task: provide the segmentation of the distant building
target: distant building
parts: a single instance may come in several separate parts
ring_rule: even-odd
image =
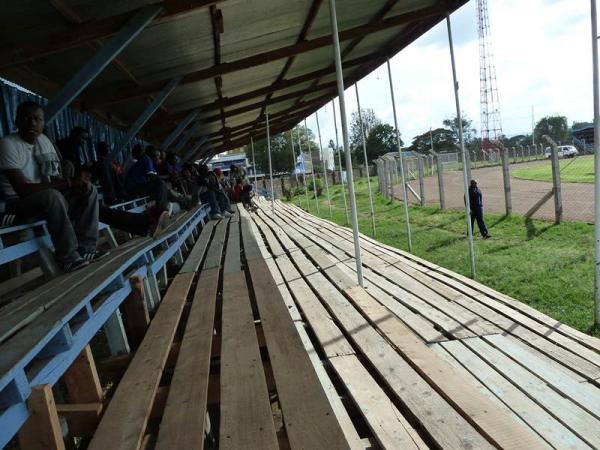
[[[248,177],[254,177],[254,168],[248,159],[245,152],[241,151],[237,151],[235,152],[229,152],[226,154],[221,154],[214,157],[207,163],[211,170],[217,168],[221,169],[225,176],[228,176],[231,166],[234,165],[244,168],[247,172]],[[257,173],[258,178],[264,176],[264,174]]]

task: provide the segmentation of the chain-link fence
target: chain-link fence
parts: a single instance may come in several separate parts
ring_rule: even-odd
[[[513,213],[527,217],[556,221],[579,221],[592,223],[594,219],[593,186],[594,176],[594,159],[587,146],[561,145],[545,140],[544,144],[528,145],[506,148],[499,143],[478,158],[474,151],[470,156],[470,179],[476,180],[483,196],[483,202],[486,212],[497,213]],[[462,210],[464,206],[464,184],[462,170],[462,158],[459,152],[420,156],[408,155],[403,157],[408,199],[414,205],[437,205],[444,209]],[[399,155],[390,153],[376,160],[379,191],[387,198],[402,199],[402,192],[399,177]],[[557,157],[553,162],[553,147]]]

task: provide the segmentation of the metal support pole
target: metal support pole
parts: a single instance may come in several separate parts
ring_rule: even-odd
[[[310,136],[308,133],[307,121],[304,118],[304,125],[306,132],[307,136],[308,148],[308,154],[310,159],[311,173],[313,188],[314,193],[314,197],[316,205],[317,215],[321,214],[320,213],[319,202],[317,194],[316,182],[315,177],[314,167],[311,147]]]
[[[591,0],[592,39],[593,57],[593,78],[594,100],[594,148],[595,170],[595,274],[595,324],[600,326],[600,90],[600,83],[598,53],[598,42],[597,13],[596,0]]]
[[[397,144],[399,159],[400,180],[402,185],[403,201],[403,205],[405,218],[408,246],[409,252],[412,252],[412,240],[409,216],[409,211],[405,176],[404,169],[404,165],[398,124],[393,84],[391,68],[390,62],[388,57],[387,63],[389,82],[392,105]]]
[[[271,149],[270,136],[269,117],[269,113],[265,111],[266,119],[267,142],[268,155],[269,169],[270,178],[271,194],[271,202],[272,210],[274,210],[274,195],[275,197],[273,179],[272,166]]]
[[[256,192],[257,186],[257,175],[255,159],[254,145],[253,141],[253,137],[252,136],[250,137],[251,141],[251,149],[253,165],[254,181],[254,189]]]
[[[133,18],[129,20],[119,32],[105,45],[96,53],[92,59],[79,70],[63,88],[59,93],[52,98],[45,109],[45,119],[46,125],[50,124],[65,108],[69,106],[78,95],[112,62],[139,34],[163,9],[159,6],[150,6],[140,10]]]
[[[467,171],[468,165],[464,140],[459,95],[459,85],[457,80],[456,67],[453,44],[450,16],[451,15],[447,14],[447,27],[452,69],[457,118],[458,120],[459,138],[463,161],[463,175],[465,202],[465,210],[468,233],[468,243],[472,278],[474,279],[476,275],[475,266],[475,256],[473,238],[473,233],[470,214],[470,204],[468,191],[469,187],[468,173]]]
[[[297,159],[296,158],[294,146],[293,131],[294,130],[290,129],[290,139],[292,152],[293,160],[293,168],[296,181],[296,187],[298,187],[299,182],[297,173],[296,168]]]
[[[348,185],[351,208],[351,214],[354,243],[354,249],[356,264],[358,284],[362,287],[364,286],[362,267],[362,261],[359,236],[357,210],[354,186],[352,163],[350,151],[345,103],[344,84],[342,65],[337,23],[335,0],[329,0],[330,17],[336,72],[337,87],[339,99],[343,141],[345,157],[346,172],[351,175],[348,180]]]
[[[171,144],[173,144],[175,141],[193,120],[196,118],[200,111],[201,110],[197,109],[190,112],[178,125],[160,145],[160,150],[167,150]]]
[[[126,134],[115,148],[109,157],[109,161],[112,161],[116,155],[124,149],[135,136],[158,109],[166,99],[180,83],[182,79],[182,76],[177,76],[171,80],[146,108],[136,120]]]
[[[323,170],[325,181],[326,192],[329,211],[329,217],[332,218],[332,210],[328,179],[327,170],[327,164],[325,163],[324,154],[320,129],[320,126],[318,116],[318,112],[319,111],[315,112],[318,134],[321,156],[321,160],[323,164]]]
[[[311,210],[310,209],[309,207],[309,203],[308,188],[306,178],[306,163],[305,159],[304,154],[302,150],[301,142],[300,127],[298,127],[297,132],[299,151],[301,156],[303,168],[303,181],[305,193],[306,205],[307,211]]]
[[[369,196],[369,200],[371,216],[373,236],[374,238],[376,235],[376,225],[373,200],[369,170],[368,158],[366,146],[366,139],[363,120],[362,119],[362,115],[358,87],[358,83],[355,83],[355,92],[357,100],[358,114],[359,118],[359,122],[361,130],[361,138],[363,150],[364,163],[367,173],[367,181]]]
[[[336,144],[335,153],[337,153],[339,165],[340,183],[341,181],[342,194],[344,205],[346,220],[346,225],[350,225],[350,221],[345,188],[344,181],[342,173],[342,167],[341,152],[338,151],[339,147],[339,140],[337,124],[337,120],[335,108],[335,103],[333,99],[331,100],[332,106],[334,123],[335,135],[335,142]]]

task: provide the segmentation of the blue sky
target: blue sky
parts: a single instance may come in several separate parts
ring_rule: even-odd
[[[504,134],[509,135],[531,132],[531,106],[535,107],[535,119],[555,114],[567,115],[569,122],[591,120],[593,116],[590,5],[589,0],[488,0]],[[455,111],[446,27],[444,21],[391,60],[400,130],[405,144],[409,146],[414,136],[441,125],[444,119],[454,116]],[[476,1],[472,0],[451,16],[453,30],[460,88],[461,110],[471,119],[478,130],[480,121],[479,90],[479,55],[476,19]],[[393,124],[393,118],[386,67],[384,65],[359,82],[362,109],[371,107],[382,120]],[[318,112],[325,144],[334,135],[331,106],[327,105]],[[353,86],[346,91],[347,116],[357,109]],[[315,115],[308,119],[308,126],[316,132]]]

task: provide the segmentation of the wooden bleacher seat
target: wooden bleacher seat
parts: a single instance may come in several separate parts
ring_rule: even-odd
[[[27,419],[27,408],[25,404],[32,387],[45,384],[53,385],[60,379],[76,357],[134,289],[127,280],[138,276],[144,279],[155,278],[173,257],[182,263],[181,250],[200,224],[208,217],[207,205],[202,205],[177,217],[156,239],[146,238],[133,239],[115,249],[104,259],[74,273],[62,275],[24,295],[19,299],[0,308],[0,404],[4,407],[0,412],[0,437],[3,441]]]
[[[215,406],[218,410],[218,432],[211,430],[220,448],[269,449],[285,448],[338,449],[350,448],[292,318],[259,251],[257,241],[237,215],[230,220],[222,220],[212,230],[208,225],[192,251],[190,258],[173,282],[151,325],[106,411],[90,445],[89,449],[134,449],[146,442],[155,442],[156,449],[202,449]],[[174,370],[164,366],[186,300],[192,302],[183,333]],[[161,379],[165,380],[165,373],[171,373],[166,404],[159,423],[150,423],[149,419]],[[280,410],[285,424],[275,421],[272,408],[275,403]]]

